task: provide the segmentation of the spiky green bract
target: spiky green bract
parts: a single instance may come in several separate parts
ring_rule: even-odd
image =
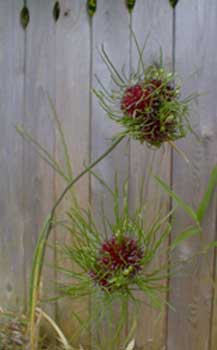
[[[126,75],[124,68],[119,72],[114,65],[103,46],[100,55],[110,73],[114,88],[110,90],[106,89],[98,77],[97,78],[99,85],[99,90],[95,89],[93,90],[98,99],[101,106],[106,112],[109,117],[123,127],[122,134],[128,135],[134,139],[153,147],[158,148],[165,142],[172,142],[178,139],[185,137],[188,131],[192,131],[189,120],[190,103],[195,96],[194,95],[180,99],[181,85],[175,73],[167,71],[163,64],[162,55],[157,63],[146,65],[143,58],[143,54],[144,48],[140,48],[134,33],[132,33],[138,52],[138,62],[136,71]]]

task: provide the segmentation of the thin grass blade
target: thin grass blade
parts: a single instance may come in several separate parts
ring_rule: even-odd
[[[201,222],[205,214],[211,200],[214,190],[217,185],[217,166],[215,166],[212,171],[210,176],[206,191],[204,194],[203,198],[199,206],[196,214],[197,214],[198,221]]]

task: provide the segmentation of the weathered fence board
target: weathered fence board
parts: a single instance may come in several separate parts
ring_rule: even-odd
[[[90,75],[90,36],[88,18],[86,10],[85,3],[74,0],[61,0],[60,5],[61,13],[56,25],[56,106],[59,118],[61,122],[70,151],[70,156],[73,166],[74,175],[77,175],[84,167],[84,163],[89,163],[89,121],[90,89],[89,85]],[[79,312],[81,316],[85,318],[89,308],[89,301],[80,303],[67,299],[62,301],[58,302],[58,319],[67,336],[72,338],[72,330],[78,330],[78,324],[72,312]],[[87,176],[80,181],[76,187],[76,191],[81,205],[86,208],[89,198],[89,178]],[[66,242],[70,243],[71,239],[62,230],[57,232],[57,239],[62,243]],[[56,157],[64,167],[63,152],[57,139],[56,152]],[[63,181],[58,177],[56,177],[55,186],[57,196],[63,188]],[[64,203],[64,208],[67,209],[69,203]],[[82,338],[82,344],[86,343],[87,339]],[[58,259],[58,265],[64,261]],[[58,275],[58,280],[62,279],[62,275]],[[74,342],[78,341],[78,337]]]
[[[22,1],[15,1],[10,1],[0,2],[0,74],[1,78],[0,95],[0,118],[1,122],[0,135],[0,171],[1,175],[0,186],[0,276],[1,283],[0,292],[0,306],[14,308],[22,305],[25,300],[24,256],[23,215],[23,183],[22,179],[23,173],[23,161],[22,142],[16,132],[14,127],[16,123],[21,123],[23,119],[24,75],[24,31],[20,25],[19,14],[23,6]]]
[[[48,93],[53,99],[55,90],[55,77],[54,73],[55,63],[54,57],[55,49],[54,24],[52,16],[52,0],[46,1],[47,2],[30,0],[28,6],[30,17],[29,23],[26,29],[25,54],[25,60],[24,64],[25,76],[24,107],[25,111],[23,123],[27,131],[38,141],[52,152],[54,145],[54,134],[51,119],[48,118],[49,111],[46,94]],[[43,220],[48,213],[54,200],[54,193],[53,188],[54,176],[52,171],[38,155],[32,146],[25,142],[23,153],[23,192],[24,202],[23,213],[25,222],[24,229],[25,269],[26,278],[29,286],[29,278],[34,249]],[[52,295],[54,275],[54,269],[45,267],[43,282],[44,291],[49,287],[49,291]],[[49,264],[54,264],[53,255],[52,251],[48,254],[50,258]]]
[[[162,217],[168,212],[169,206],[169,199],[161,190],[153,178],[153,173],[160,176],[170,183],[171,168],[170,170],[171,153],[169,145],[159,150],[154,150],[148,149],[146,145],[141,145],[137,142],[131,142],[130,163],[130,204],[135,208],[141,195],[140,193],[142,184],[144,181],[144,199],[151,204],[147,210],[146,216],[151,222],[161,210]],[[160,56],[160,50],[162,47],[164,63],[170,70],[172,66],[172,11],[167,0],[149,1],[138,0],[133,13],[132,27],[141,46],[142,47],[146,39],[147,43],[144,54],[146,64],[154,63]],[[159,317],[159,311],[145,305],[140,308],[140,317],[138,327],[136,342],[139,348],[158,349],[163,349],[165,345],[166,331],[166,306]],[[166,262],[166,253],[159,252],[158,257],[151,268],[156,268]],[[136,51],[135,45],[133,45],[133,66],[136,66],[138,55]],[[149,301],[143,298],[144,305]]]
[[[95,76],[96,74],[108,90],[114,87],[110,78],[110,74],[105,64],[100,56],[101,46],[104,45],[106,51],[116,67],[120,70],[124,63],[129,67],[129,18],[127,10],[123,3],[113,0],[109,1],[103,1],[99,3],[97,12],[93,20],[92,27],[92,60],[93,64],[92,71],[92,80],[93,86],[99,88]],[[111,121],[99,105],[99,103],[94,95],[92,100],[91,121],[91,155],[92,159],[96,158],[111,145],[111,140],[120,130],[116,123]],[[112,189],[114,185],[114,176],[116,171],[120,179],[120,186],[123,185],[123,179],[127,177],[128,167],[128,156],[126,140],[119,145],[117,149],[113,152],[96,167],[97,171]],[[91,195],[93,205],[97,212],[100,206],[100,202],[103,196],[108,197],[108,194],[96,180],[92,178],[92,188]],[[113,217],[112,212],[113,208],[110,201],[106,197],[106,205],[105,209],[110,219]],[[121,41],[122,45],[121,50],[121,56],[119,50]]]
[[[217,101],[217,57],[215,39],[217,27],[217,5],[215,0],[179,1],[176,10],[172,10],[168,0],[138,0],[131,15],[127,10],[124,0],[99,0],[96,14],[92,19],[88,18],[85,3],[74,0],[59,0],[60,14],[55,19],[53,15],[54,0],[27,0],[30,17],[26,30],[20,25],[20,13],[24,1],[0,0],[0,73],[2,82],[0,88],[0,116],[1,120],[0,155],[0,306],[26,305],[32,256],[40,227],[54,200],[65,185],[38,156],[33,148],[16,135],[13,125],[23,123],[35,138],[44,144],[64,167],[64,160],[58,137],[53,128],[52,114],[46,94],[47,92],[55,104],[68,143],[75,176],[90,161],[97,158],[111,143],[111,138],[120,130],[115,123],[110,121],[98,104],[97,100],[90,92],[90,88],[98,86],[94,74],[108,87],[113,87],[108,72],[97,51],[102,44],[118,69],[125,63],[128,70],[136,64],[136,50],[129,28],[130,23],[141,45],[149,34],[144,61],[150,63],[157,59],[162,47],[164,60],[170,70],[174,62],[177,71],[184,77],[184,95],[192,91],[208,93],[199,98],[192,111],[193,125],[201,138],[201,143],[191,136],[177,143],[191,161],[189,168],[181,157],[167,147],[154,151],[137,142],[124,140],[95,170],[110,186],[114,186],[114,176],[117,171],[120,187],[129,176],[129,201],[132,211],[136,207],[140,193],[140,183],[144,182],[144,198],[152,203],[152,208],[147,212],[150,220],[160,209],[164,214],[172,204],[155,183],[151,176],[151,172],[164,178],[186,202],[196,207],[202,196],[211,169],[217,162]],[[151,308],[142,307],[136,337],[136,347],[146,350],[215,350],[217,341],[217,296],[210,279],[216,274],[216,257],[211,253],[208,260],[204,258],[196,259],[182,276],[168,281],[171,290],[165,298],[175,307],[176,311],[165,308],[160,316]],[[93,177],[85,176],[75,188],[83,208],[90,202],[100,227],[99,215],[102,199],[105,204],[105,213],[112,220],[112,203],[106,190]],[[68,338],[79,327],[72,317],[72,310],[86,317],[91,310],[94,301],[76,302],[68,299],[51,306],[49,310],[57,319]],[[204,221],[204,241],[208,242],[216,238],[216,196]],[[44,289],[49,289],[49,297],[55,292],[53,280],[63,278],[58,272],[46,266],[43,273]],[[192,238],[177,250],[174,259],[187,257],[199,247]],[[176,236],[190,221],[183,212],[178,211],[172,237]],[[67,263],[52,250],[48,250],[46,261],[53,265]],[[71,241],[62,230],[55,230],[49,243]],[[85,345],[91,341],[89,334],[75,341]],[[160,254],[154,264],[158,266],[166,261],[166,256]],[[108,332],[106,321],[100,333],[101,340]],[[129,307],[129,326],[131,320]]]
[[[217,88],[216,81],[216,47],[212,45],[215,39],[217,6],[215,1],[190,2],[186,0],[181,0],[177,7],[176,18],[176,69],[185,80],[185,87],[184,94],[188,94],[193,91],[197,93],[206,92],[207,96],[200,97],[191,114],[193,126],[201,138],[199,143],[193,136],[189,136],[184,140],[179,142],[178,146],[184,150],[191,162],[191,167],[186,166],[181,158],[174,154],[173,173],[173,183],[175,191],[187,202],[196,208],[201,198],[207,182],[209,174],[217,160],[216,133],[217,129],[216,118],[216,112],[217,108],[216,101]],[[175,306],[176,312],[169,311],[168,330],[168,350],[195,349],[201,350],[210,349],[209,344],[212,290],[211,284],[213,256],[209,256],[209,263],[201,257],[193,262],[190,269],[189,265],[182,277],[171,279],[171,287],[170,302]],[[213,205],[204,221],[203,241],[208,243],[216,237],[216,200]],[[197,247],[196,241],[192,239],[184,243],[176,252],[176,257],[187,258],[194,252]],[[176,219],[173,237],[184,227],[191,222],[181,211]],[[195,76],[191,75],[196,70]]]
[[[107,53],[119,71],[125,63],[128,70],[129,68],[129,16],[126,8],[124,2],[114,0],[108,1],[104,0],[99,2],[97,12],[93,19],[91,28],[92,32],[92,74],[91,78],[93,86],[99,88],[95,77],[95,73],[107,89],[114,87],[105,64],[100,56],[101,47],[103,44]],[[111,143],[113,138],[120,130],[115,123],[111,121],[99,105],[95,95],[92,99],[91,118],[91,156],[92,160],[97,158],[102,152],[106,150]],[[127,141],[124,140],[112,153],[97,166],[96,171],[99,176],[109,185],[111,189],[114,189],[115,174],[118,173],[118,183],[121,192],[128,173],[128,150]],[[103,202],[106,216],[111,223],[114,218],[112,197],[105,188],[99,184],[97,180],[92,177],[91,184],[91,202],[99,227],[103,227],[100,218],[100,212]],[[105,346],[105,336],[109,337],[109,331],[106,325],[106,316],[104,330],[100,329],[98,333],[99,339],[102,347]],[[121,56],[119,50],[121,42]]]

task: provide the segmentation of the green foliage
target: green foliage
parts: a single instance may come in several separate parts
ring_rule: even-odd
[[[26,332],[27,321],[25,317],[23,316],[19,316],[11,312],[3,312],[3,310],[0,310],[0,350],[22,350],[27,343]]]
[[[20,314],[17,312],[7,311],[0,309],[0,350],[20,350],[29,349],[28,326],[28,319],[25,314]],[[44,319],[50,326],[53,330],[56,336],[55,343],[55,350],[74,350],[69,344],[63,333],[59,327],[51,317],[46,314],[43,310],[37,308],[36,311],[37,317],[38,339],[37,350],[49,350],[53,349],[54,344],[53,339],[46,337],[46,334],[40,334],[39,328],[41,320]],[[53,333],[52,337],[55,335]]]
[[[76,177],[71,178],[72,174],[71,162],[69,158],[69,154],[67,146],[61,126],[61,124],[59,120],[53,104],[50,98],[49,99],[56,128],[59,135],[60,141],[64,156],[65,161],[64,165],[58,164],[50,152],[46,149],[26,131],[23,127],[17,126],[16,129],[19,134],[26,140],[35,146],[36,150],[43,160],[67,182],[67,185],[63,191],[59,196],[51,209],[50,214],[46,217],[39,235],[34,254],[31,275],[29,290],[30,293],[29,298],[29,319],[30,321],[29,326],[31,350],[37,350],[36,323],[36,306],[38,305],[40,296],[40,284],[42,272],[42,268],[44,263],[44,258],[46,251],[47,241],[54,225],[56,210],[64,199],[67,193],[70,193],[76,208],[77,200],[74,194],[73,186],[81,177],[87,173],[111,152],[123,140],[123,136],[121,136],[115,140],[112,144],[99,158],[94,161],[87,167]]]
[[[170,246],[171,251],[172,250],[174,249],[183,242],[184,242],[188,239],[195,235],[199,234],[201,231],[201,229],[197,227],[193,227],[193,226],[187,229],[179,234],[173,241]]]
[[[188,205],[173,191],[170,188],[162,179],[156,176],[155,177],[155,178],[160,185],[164,190],[165,191],[174,199],[177,203],[187,214],[188,215],[193,219],[198,226],[199,226],[199,221],[197,215],[197,213]]]
[[[171,229],[171,217],[174,211],[171,211],[162,217],[161,212],[157,214],[153,222],[149,222],[146,210],[145,203],[141,200],[136,210],[132,213],[128,206],[128,199],[127,182],[121,190],[115,181],[114,191],[99,177],[91,169],[110,153],[121,141],[124,136],[122,135],[95,161],[86,168],[74,179],[73,172],[67,144],[62,127],[52,102],[49,98],[54,120],[64,157],[63,164],[58,163],[53,157],[51,153],[38,142],[32,138],[30,134],[20,127],[16,129],[28,142],[32,143],[38,153],[54,171],[62,177],[67,185],[56,201],[45,221],[38,239],[33,261],[30,287],[29,310],[30,323],[29,327],[32,350],[37,349],[36,324],[37,307],[39,303],[40,293],[40,282],[48,238],[56,221],[56,210],[69,191],[71,207],[61,218],[60,223],[66,232],[71,235],[73,244],[58,247],[62,254],[78,268],[74,269],[67,269],[63,266],[58,266],[59,270],[68,277],[68,283],[58,286],[62,296],[70,296],[74,298],[82,298],[86,296],[94,297],[96,301],[91,318],[85,323],[81,322],[84,329],[91,320],[99,322],[117,300],[122,305],[119,326],[114,336],[114,340],[124,325],[128,301],[130,300],[136,305],[140,304],[133,292],[135,287],[148,296],[149,304],[161,310],[163,303],[160,295],[167,290],[166,280],[175,272],[170,254],[174,249],[192,236],[201,232],[200,224],[210,201],[212,193],[217,182],[217,171],[214,167],[208,186],[203,198],[196,212],[187,204],[160,178],[156,178],[158,182],[166,193],[174,199],[177,203],[193,220],[196,225],[185,228],[171,244],[169,255],[164,243],[168,240]],[[94,268],[97,256],[104,241],[113,234],[121,238],[126,234],[135,239],[139,246],[144,249],[144,255],[140,261],[141,272],[133,276],[122,271],[118,271],[111,283],[116,287],[111,289],[105,288],[98,284],[90,275],[90,271]],[[110,222],[102,210],[101,214],[103,230],[97,225],[91,208],[86,210],[80,208],[72,186],[87,172],[91,172],[106,190],[113,200],[114,221]],[[168,261],[160,267],[150,270],[151,264],[157,254],[165,249],[164,253],[168,254]],[[116,77],[120,83],[122,78],[118,76],[118,71]],[[204,250],[214,247],[215,244]],[[74,316],[79,320],[79,315]]]
[[[175,248],[181,245],[187,240],[193,236],[197,236],[202,230],[196,212],[168,187],[161,179],[157,178],[157,180],[163,189],[172,197],[191,219],[195,221],[195,226],[190,226],[180,232],[174,240],[172,240],[169,250],[165,242],[167,242],[172,228],[171,219],[175,212],[175,208],[164,216],[159,212],[154,219],[153,222],[149,222],[149,218],[147,210],[148,203],[140,202],[134,212],[129,211],[127,182],[121,190],[117,186],[116,180],[115,190],[110,189],[96,174],[92,173],[108,191],[108,195],[112,196],[114,218],[112,222],[106,217],[102,208],[101,218],[103,225],[98,226],[94,219],[94,215],[91,209],[85,210],[78,207],[76,208],[71,207],[67,214],[67,218],[64,222],[64,228],[72,237],[72,243],[58,248],[65,258],[69,260],[72,269],[67,269],[63,266],[58,267],[60,272],[65,275],[67,281],[59,286],[61,296],[68,296],[72,298],[82,298],[88,295],[94,302],[94,311],[92,316],[95,322],[100,322],[97,317],[101,315],[100,310],[105,314],[117,301],[122,307],[124,312],[126,304],[130,301],[132,305],[142,307],[139,301],[134,294],[134,290],[139,290],[146,295],[150,305],[158,309],[162,309],[165,302],[161,294],[168,290],[167,281],[170,277],[175,275],[182,267],[183,261],[174,262],[172,254]],[[141,247],[144,247],[144,255],[141,261],[141,272],[132,276],[126,274],[122,271],[117,271],[117,275],[111,277],[114,288],[109,289],[101,285],[91,276],[90,271],[94,269],[96,258],[108,236],[113,236],[122,237],[127,233],[131,237],[138,242]],[[167,254],[168,260],[162,265],[154,268],[152,263],[159,254]],[[120,327],[124,327],[124,315],[120,315]],[[189,260],[193,259],[195,255],[192,255]],[[214,247],[210,245],[207,250]],[[213,179],[211,175],[211,183],[213,183]],[[194,254],[200,254],[203,250]],[[210,189],[210,181],[208,187]]]
[[[217,166],[215,166],[212,171],[208,182],[207,188],[205,192],[202,200],[198,208],[197,213],[197,217],[199,222],[201,222],[204,216],[209,205],[215,188],[216,188],[217,184]]]
[[[167,221],[173,212],[168,213],[165,217],[156,217],[153,223],[150,223],[146,230],[144,227],[147,220],[143,203],[137,208],[133,214],[130,214],[127,200],[128,194],[125,187],[122,192],[117,187],[115,191],[110,190],[112,193],[114,222],[110,222],[102,213],[103,231],[99,229],[97,224],[94,219],[91,209],[86,211],[80,208],[71,208],[67,215],[68,221],[64,220],[64,227],[68,233],[72,235],[73,244],[65,245],[62,249],[62,253],[71,261],[73,266],[77,265],[79,269],[75,267],[75,271],[66,270],[62,266],[61,271],[69,276],[69,284],[64,284],[61,288],[61,292],[72,297],[80,297],[86,295],[94,295],[100,293],[103,295],[104,303],[107,304],[107,298],[112,299],[125,299],[129,297],[133,300],[133,291],[136,287],[150,295],[157,300],[157,293],[163,288],[159,283],[161,270],[152,274],[150,280],[147,273],[145,279],[143,273],[151,263],[157,253],[167,238],[170,232],[170,225]],[[110,278],[112,288],[110,289],[96,283],[94,279],[90,276],[90,271],[95,271],[97,275],[95,268],[95,263],[102,246],[108,237],[114,236],[121,240],[126,234],[137,242],[139,246],[144,248],[144,255],[140,262],[141,268],[141,272],[132,276],[125,270],[118,269]],[[156,305],[160,306],[160,302],[156,301]],[[120,206],[121,197],[123,198]]]
[[[217,166],[215,166],[211,172],[210,176],[208,181],[207,188],[204,193],[203,197],[196,211],[194,210],[188,205],[173,191],[170,188],[163,180],[156,176],[154,177],[163,189],[165,191],[169,194],[171,198],[175,200],[182,209],[193,219],[196,224],[197,228],[199,228],[204,216],[211,201],[213,194],[214,191],[217,185]],[[194,233],[193,233],[190,228],[189,234],[191,231],[193,235]]]

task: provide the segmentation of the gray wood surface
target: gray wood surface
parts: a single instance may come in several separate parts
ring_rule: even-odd
[[[29,24],[26,30],[25,53],[25,59],[24,63],[25,77],[24,106],[25,110],[23,123],[27,131],[39,142],[53,153],[55,138],[51,120],[49,117],[49,107],[46,96],[47,92],[53,99],[55,91],[55,77],[54,73],[55,65],[55,50],[54,23],[52,15],[53,1],[49,0],[45,2],[42,0],[37,1],[31,0],[28,3],[30,18]],[[50,168],[38,155],[32,146],[25,141],[23,151],[23,189],[24,205],[23,210],[24,220],[24,240],[25,262],[25,271],[28,287],[32,259],[35,246],[41,226],[45,217],[48,213],[54,200],[54,174]],[[48,289],[51,296],[53,289],[54,270],[45,266],[42,284],[43,290]],[[49,265],[54,265],[53,252],[49,251],[47,256],[49,256]],[[50,304],[49,309],[53,308]]]
[[[22,141],[17,134],[14,127],[16,123],[22,123],[24,112],[23,106],[24,90],[24,73],[23,69],[24,55],[24,33],[19,22],[19,13],[22,7],[22,1],[10,1],[10,0],[6,2],[0,1],[0,74],[1,78],[0,91],[0,135],[0,172],[1,176],[0,185],[0,276],[1,283],[0,290],[0,303],[1,307],[20,308],[25,301],[24,252],[23,188],[23,164]]]
[[[95,73],[108,90],[114,87],[108,71],[99,54],[102,44],[115,66],[119,71],[125,63],[128,70],[129,68],[129,55],[130,51],[129,30],[129,15],[124,3],[125,2],[113,0],[103,0],[98,3],[98,9],[91,25],[92,35],[92,74],[91,79],[93,88],[100,88],[94,76]],[[106,150],[111,143],[113,138],[120,130],[116,123],[110,120],[100,106],[95,96],[93,95],[91,109],[91,160],[95,159]],[[118,173],[118,183],[121,192],[124,182],[128,175],[128,147],[127,140],[124,140],[112,153],[97,166],[95,170],[100,177],[109,185],[111,189],[114,189],[115,174]],[[113,207],[114,202],[106,189],[96,180],[92,176],[91,183],[91,202],[94,214],[96,218],[98,226],[103,229],[100,217],[102,214],[102,203],[104,203],[104,208],[105,214],[110,222],[114,222]],[[105,325],[94,331],[99,337],[98,341],[101,347],[108,349],[108,340],[106,343],[106,337],[111,340],[111,325],[109,328],[107,320],[108,314],[105,317]],[[116,304],[114,314],[118,324],[118,306]],[[116,325],[116,320],[113,324],[115,331]],[[120,51],[120,42],[121,44],[121,54]]]
[[[188,155],[191,163],[189,168],[180,157],[174,154],[173,173],[173,185],[176,192],[187,202],[196,208],[201,198],[207,182],[210,171],[217,161],[216,142],[217,123],[216,115],[217,107],[216,96],[217,92],[216,73],[217,60],[216,55],[216,48],[213,44],[216,34],[216,25],[217,5],[215,1],[205,1],[193,2],[186,0],[181,0],[177,7],[176,14],[176,69],[183,78],[185,86],[183,96],[193,92],[206,93],[205,97],[201,96],[194,106],[191,114],[193,126],[201,138],[201,142],[197,141],[192,135],[176,144]],[[194,261],[180,277],[171,280],[171,287],[170,302],[175,306],[176,312],[169,311],[168,328],[168,350],[194,349],[203,350],[210,349],[209,339],[211,310],[212,290],[211,282],[213,257],[211,253],[207,264],[206,259],[200,258]],[[204,226],[203,238],[204,242],[209,242],[216,238],[216,200],[215,198],[204,221]],[[186,258],[197,249],[199,241],[193,239],[186,242],[176,251],[176,258]],[[173,237],[191,221],[181,211],[177,216],[173,233]],[[212,349],[217,348],[214,343]],[[196,74],[192,75],[195,70]]]
[[[146,145],[142,145],[137,141],[132,141],[130,149],[130,204],[134,210],[138,204],[141,194],[142,182],[144,185],[144,191],[143,196],[149,205],[146,215],[150,223],[160,210],[164,216],[169,208],[169,199],[161,190],[153,178],[152,174],[155,174],[163,178],[169,184],[171,171],[170,167],[171,161],[171,157],[170,146],[163,147],[159,150],[151,150]],[[164,62],[168,69],[172,68],[172,12],[167,0],[161,0],[157,1],[148,0],[144,2],[143,0],[138,0],[133,13],[132,26],[141,47],[149,35],[144,54],[145,65],[152,64],[159,56],[162,47]],[[140,298],[143,303],[140,308],[137,330],[136,343],[138,348],[159,349],[163,349],[165,345],[166,329],[166,306],[159,316],[159,312],[147,305],[150,301],[142,296]],[[152,268],[157,268],[166,261],[166,255],[159,253],[154,262]],[[136,66],[138,58],[134,42],[132,53],[133,66]],[[166,299],[166,295],[162,298]]]
[[[90,89],[89,85],[90,75],[90,36],[88,18],[85,3],[75,0],[60,1],[61,14],[56,26],[56,104],[57,112],[63,128],[68,146],[73,167],[74,175],[77,175],[89,161],[89,109]],[[78,312],[81,318],[85,319],[89,309],[89,300],[80,302],[67,299],[62,301],[58,302],[58,320],[66,335],[70,338],[72,337],[72,330],[78,331],[78,324],[71,311]],[[76,193],[82,207],[86,208],[89,200],[89,177],[87,176],[80,181],[76,187]],[[66,242],[71,243],[71,237],[58,230],[56,233],[58,241],[62,243]],[[64,167],[63,154],[57,138],[56,151],[56,158]],[[56,195],[60,194],[65,185],[59,177],[56,177],[55,186]],[[74,340],[76,345],[81,341],[85,345],[88,341],[88,334]],[[65,201],[62,207],[63,210],[68,208],[69,203]],[[64,260],[57,258],[58,265],[63,264]],[[58,280],[63,278],[62,274],[58,276]],[[64,263],[67,267],[68,262]]]

